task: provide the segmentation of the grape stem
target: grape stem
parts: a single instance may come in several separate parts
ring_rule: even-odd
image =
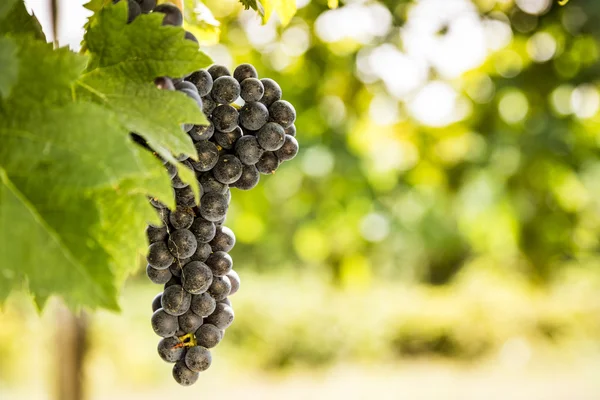
[[[191,333],[188,333],[188,334],[178,337],[181,342],[181,343],[178,344],[173,347],[175,348],[188,347],[192,347],[197,345],[197,341],[195,335]]]

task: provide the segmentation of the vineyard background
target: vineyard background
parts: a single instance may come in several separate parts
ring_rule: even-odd
[[[263,27],[257,17],[234,0],[208,0],[204,2],[220,23],[220,33],[205,20],[200,25],[206,42],[219,38],[219,43],[202,47],[217,62],[229,65],[251,61],[262,75],[275,78],[298,111],[299,156],[250,192],[235,191],[228,221],[239,241],[232,253],[243,287],[233,299],[237,318],[216,352],[213,367],[192,390],[173,386],[168,366],[157,361],[154,336],[149,326],[150,302],[156,290],[140,272],[127,282],[120,315],[102,311],[88,316],[86,390],[90,398],[159,399],[174,393],[221,393],[221,398],[291,399],[307,397],[357,399],[370,397],[424,399],[600,399],[600,263],[599,250],[600,216],[599,109],[600,3],[592,0],[571,0],[564,8],[549,0],[497,0],[348,1],[331,11],[324,0],[298,0],[298,12],[286,28],[273,19]],[[13,294],[0,313],[0,399],[43,399],[55,397],[56,371],[65,352],[55,334],[61,323],[54,298],[40,318],[24,293]],[[71,10],[61,22],[59,41],[77,46],[83,21]],[[48,16],[41,1],[31,2],[48,32]]]

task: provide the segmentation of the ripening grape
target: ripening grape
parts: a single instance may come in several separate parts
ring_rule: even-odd
[[[160,284],[164,284],[170,280],[172,276],[169,268],[160,270],[156,269],[149,264],[148,264],[146,268],[146,273],[148,277],[153,283]]]
[[[191,304],[190,309],[197,315],[201,317],[206,317],[214,312],[216,305],[216,300],[211,297],[209,293],[203,293],[199,295],[193,295]]]
[[[152,301],[152,311],[153,313],[160,308],[161,308],[161,304],[162,292],[156,295]]]
[[[156,6],[157,1],[155,0],[136,0],[136,1],[140,6],[141,12],[146,14],[151,12]]]
[[[182,274],[183,289],[192,294],[201,294],[207,291],[207,289],[211,286],[213,279],[213,275],[209,267],[201,261],[192,261],[183,267]]]
[[[240,285],[240,280],[239,276],[236,271],[232,270],[226,275],[229,278],[231,286],[230,295],[229,293],[230,296],[235,294],[239,289]]]
[[[290,135],[286,135],[284,143],[281,148],[275,151],[275,154],[281,162],[291,160],[297,155],[299,148],[298,142],[297,142],[296,138]]]
[[[194,141],[198,141],[209,140],[213,136],[214,132],[214,126],[209,120],[208,125],[195,125],[188,133]]]
[[[273,103],[269,108],[269,113],[271,120],[280,124],[283,128],[287,128],[293,124],[296,118],[296,112],[293,106],[288,102],[284,100],[278,100]]]
[[[176,337],[167,337],[159,341],[157,348],[158,353],[161,358],[165,361],[170,363],[174,363],[182,359],[185,355],[185,347],[181,346],[181,341]]]
[[[171,232],[168,241],[168,249],[174,257],[181,259],[191,257],[197,249],[197,242],[193,234],[189,230],[185,229],[181,229]]]
[[[191,309],[184,314],[178,317],[178,323],[181,331],[185,333],[194,333],[203,323],[203,318],[194,313]]]
[[[280,100],[282,96],[282,91],[279,85],[273,80],[269,78],[265,78],[261,79],[262,84],[263,82],[264,92],[263,96],[260,101],[263,104],[268,107],[276,101]]]
[[[213,80],[209,72],[204,69],[200,69],[202,70],[197,71],[186,77],[186,80],[194,84],[195,85],[199,95],[203,97],[209,94],[212,89],[213,85]]]
[[[200,172],[205,172],[210,170],[214,167],[218,160],[218,149],[215,144],[206,140],[203,140],[196,143],[195,146],[198,153],[198,161],[192,161],[191,164],[194,169]]]
[[[241,190],[249,190],[253,188],[257,185],[260,180],[260,174],[258,170],[255,165],[243,165],[242,175],[240,177],[232,186]]]
[[[214,251],[219,251],[230,252],[235,245],[236,240],[235,236],[233,232],[230,228],[223,226],[217,227],[214,239],[210,243],[210,245]]]
[[[167,235],[167,230],[165,226],[157,227],[151,226],[153,225],[148,225],[146,229],[146,235],[148,239],[149,243],[153,243],[166,240]]]
[[[142,13],[140,5],[134,0],[128,0],[128,18],[127,22],[130,23],[138,16]]]
[[[257,132],[256,137],[259,144],[263,149],[269,151],[273,151],[277,150],[283,146],[285,139],[285,132],[281,125],[277,123],[273,122],[268,122]]]
[[[216,179],[220,182],[224,184],[230,184],[238,180],[241,175],[242,171],[242,163],[235,155],[229,154],[224,155],[220,156],[218,161],[215,165],[213,169],[213,174]]]
[[[241,138],[243,134],[242,130],[238,125],[234,130],[230,132],[226,132],[216,131],[214,135],[214,139],[217,143],[220,146],[224,149],[232,149],[236,142]]]
[[[198,243],[197,249],[195,253],[191,256],[191,261],[198,261],[205,262],[207,258],[208,258],[212,251],[210,244],[206,243]]]
[[[153,12],[159,12],[164,14],[162,25],[166,25],[181,26],[183,23],[183,16],[180,10],[175,6],[169,3],[164,3],[159,5],[154,8]]]
[[[210,95],[209,95],[202,97],[203,105],[202,111],[204,112],[207,117],[210,117],[212,113],[217,106],[218,104],[214,101]]]
[[[205,323],[199,327],[195,334],[198,345],[208,348],[214,347],[221,341],[222,337],[221,330],[212,324]]]
[[[152,243],[149,247],[148,251],[147,260],[148,264],[157,269],[166,269],[173,263],[174,259],[165,242],[160,242]]]
[[[191,371],[186,365],[184,360],[180,360],[175,363],[172,373],[174,378],[176,382],[183,386],[190,386],[194,384],[198,380],[199,374],[198,372]]]
[[[209,221],[215,222],[222,218],[226,215],[228,208],[227,199],[224,195],[217,193],[206,193],[202,198],[200,204],[200,213],[203,218]]]
[[[169,221],[173,227],[173,228],[178,229],[187,229],[193,224],[195,214],[192,208],[180,206],[175,209],[169,216]]]
[[[225,298],[229,295],[231,288],[231,284],[227,276],[222,276],[220,277],[214,276],[211,284],[208,290],[209,294],[217,301],[221,300]]]
[[[288,135],[295,137],[296,135],[296,126],[293,124],[286,128],[285,129],[285,133]]]
[[[211,315],[206,318],[206,323],[211,324],[215,326],[221,330],[223,330],[230,326],[234,319],[234,313],[233,308],[226,304],[222,302],[218,302],[215,310]]]
[[[216,232],[216,228],[213,222],[206,220],[201,217],[197,217],[190,228],[190,230],[194,235],[199,243],[207,243],[211,241],[214,237]]]
[[[215,127],[215,129],[224,132],[229,132],[235,129],[238,125],[238,119],[239,115],[237,110],[229,104],[221,104],[216,107],[212,112],[211,119]]]
[[[175,194],[176,206],[191,207],[195,206],[195,202],[196,202],[194,193],[191,187],[189,186],[179,189],[174,189]],[[202,195],[202,189],[200,186],[200,195]]]
[[[269,119],[269,111],[265,105],[259,102],[247,102],[241,109],[239,113],[239,121],[240,125],[246,129],[254,131],[259,129],[266,124]]]
[[[258,78],[258,74],[254,66],[250,64],[244,63],[246,64],[241,64],[235,68],[233,75],[233,76],[237,81],[241,83],[243,81],[248,78]]]
[[[256,137],[251,135],[245,135],[238,139],[235,145],[235,153],[242,163],[246,165],[252,165],[256,164],[262,155],[264,151],[260,146]]]
[[[184,89],[190,90],[194,93],[199,95],[197,87],[192,83],[184,80],[175,84],[175,88],[180,91]]]
[[[184,314],[190,308],[191,300],[191,294],[186,291],[182,286],[178,285],[172,285],[164,289],[161,301],[162,309],[168,314],[175,316],[179,316]]]
[[[258,171],[262,174],[272,174],[276,171],[279,166],[280,162],[274,152],[265,151],[258,162],[255,165]]]
[[[226,66],[215,64],[208,68],[208,71],[211,76],[213,80],[213,81],[222,76],[231,76],[231,74],[227,68]]]
[[[211,96],[217,103],[224,104],[229,104],[235,101],[239,97],[240,93],[240,85],[237,80],[230,76],[222,76],[214,80],[212,89]]]
[[[188,368],[193,371],[200,372],[207,370],[211,366],[212,359],[210,351],[206,348],[201,346],[192,346],[187,352],[185,356],[185,362]]]
[[[205,194],[212,193],[225,194],[227,190],[227,185],[222,183],[215,179],[213,172],[206,172],[200,176],[199,181],[202,187]]]
[[[259,101],[262,97],[264,93],[264,88],[263,83],[259,80],[255,78],[247,78],[240,83],[240,95],[243,100],[247,102],[255,102]]]
[[[151,319],[151,324],[154,331],[158,336],[165,337],[169,337],[174,335],[177,331],[179,329],[177,317],[169,314],[165,312],[162,308],[160,308],[154,312]]]
[[[205,263],[209,267],[212,272],[213,276],[221,276],[225,275],[230,272],[233,265],[232,257],[228,253],[221,251],[216,251],[209,256]]]

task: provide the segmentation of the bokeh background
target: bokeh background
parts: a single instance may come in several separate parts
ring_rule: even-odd
[[[160,399],[184,396],[229,399],[600,399],[600,91],[600,1],[572,0],[562,7],[554,0],[494,0],[346,1],[332,11],[325,0],[298,0],[298,13],[286,28],[275,19],[263,26],[256,15],[233,0],[206,0],[211,16],[198,7],[205,50],[218,62],[230,66],[251,61],[262,76],[276,79],[296,108],[300,154],[250,192],[234,190],[228,223],[239,240],[232,254],[243,288],[232,298],[237,318],[213,353],[213,366],[193,388],[178,388],[155,351],[157,340],[149,326],[150,302],[158,290],[142,273],[131,278],[123,292],[123,314],[95,312],[75,321],[56,299],[39,317],[25,294],[14,294],[0,313],[0,399],[61,399],[74,374],[67,369],[71,353],[82,355],[83,392],[90,399]],[[59,41],[77,48],[86,14],[76,1],[61,2]],[[28,1],[48,28],[47,1]]]

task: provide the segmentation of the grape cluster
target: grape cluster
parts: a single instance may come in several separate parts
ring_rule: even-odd
[[[258,184],[261,174],[272,174],[282,162],[292,159],[298,152],[294,123],[296,115],[293,105],[281,99],[282,91],[278,84],[270,79],[259,79],[255,68],[249,64],[241,64],[234,71],[233,76],[226,67],[219,65],[197,71],[182,79],[159,78],[154,82],[162,89],[180,91],[194,99],[209,119],[209,125],[187,125],[183,127],[193,140],[198,153],[197,160],[182,155],[175,158],[197,174],[201,194],[200,203],[196,205],[192,189],[180,179],[174,165],[165,162],[175,193],[176,209],[171,211],[154,199],[150,200],[159,213],[163,225],[148,225],[147,234],[150,245],[147,256],[147,275],[153,283],[165,285],[163,292],[157,295],[152,303],[153,315],[151,321],[155,333],[163,338],[158,345],[158,353],[163,360],[174,364],[173,377],[180,385],[188,386],[196,382],[200,373],[211,366],[212,357],[209,349],[217,345],[234,319],[234,313],[229,297],[239,289],[241,279],[233,269],[233,261],[229,253],[236,241],[234,233],[224,225],[231,197],[231,187],[247,191]]]

